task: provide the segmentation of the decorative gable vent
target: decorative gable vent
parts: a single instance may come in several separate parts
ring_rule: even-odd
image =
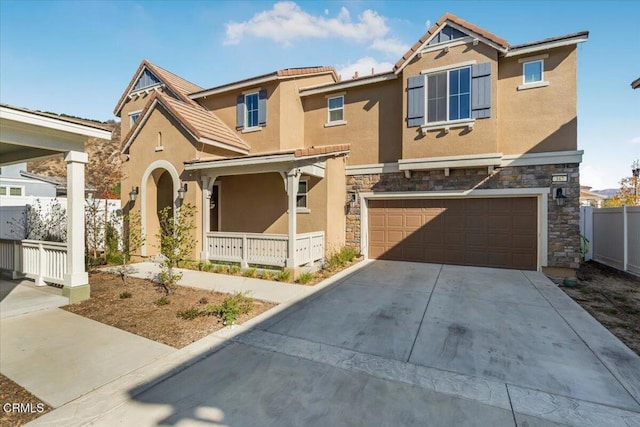
[[[155,75],[145,68],[145,69],[133,88],[133,91],[137,91],[149,87],[161,84],[161,81]]]
[[[439,43],[441,43],[468,36],[468,35],[463,32],[456,29],[448,25],[441,30],[441,31],[436,34],[428,44],[433,45]]]

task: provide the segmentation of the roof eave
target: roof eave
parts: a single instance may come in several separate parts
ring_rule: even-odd
[[[523,55],[556,48],[587,42],[589,33],[587,32],[581,32],[566,38],[560,38],[546,42],[527,44],[520,46],[515,46],[509,49],[504,55],[504,57],[509,57]]]
[[[302,88],[299,91],[301,97],[324,93],[333,92],[340,90],[369,84],[373,84],[385,81],[396,79],[398,75],[391,71],[389,72],[375,76],[367,77],[345,81],[337,82],[325,85]]]

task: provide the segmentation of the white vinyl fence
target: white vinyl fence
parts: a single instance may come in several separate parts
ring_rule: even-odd
[[[61,285],[64,284],[64,277],[67,272],[67,247],[66,243],[36,241],[32,240],[24,240],[20,241],[12,240],[0,240],[0,270],[11,273],[13,279],[22,276],[34,279],[37,286],[44,286],[46,282],[56,283]]]
[[[590,242],[589,249],[585,256],[585,260],[591,259],[624,271],[640,274],[640,206],[632,207],[624,206],[619,208],[607,208],[595,209],[591,207],[581,207],[580,214],[580,226],[581,234]]]

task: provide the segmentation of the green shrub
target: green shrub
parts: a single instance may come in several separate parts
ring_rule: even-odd
[[[160,298],[154,303],[159,306],[169,305],[170,303],[170,299],[165,296],[164,296]]]
[[[107,263],[117,265],[122,265],[123,263],[123,254],[120,252],[108,252],[106,255],[106,259]]]
[[[277,273],[277,274],[275,278],[276,281],[283,282],[290,282],[292,277],[292,271],[289,269],[284,269]]]
[[[235,275],[236,275],[240,274],[241,270],[241,269],[239,265],[232,265],[229,270],[230,274]]]
[[[274,274],[272,271],[268,270],[264,270],[261,274],[261,278],[265,280],[273,280]]]
[[[300,274],[296,281],[298,283],[303,284],[307,284],[311,282],[314,278],[314,274],[309,272],[305,272]]]
[[[119,296],[120,299],[127,299],[132,297],[132,293],[127,291],[124,291],[120,293]]]
[[[225,265],[216,265],[214,271],[216,273],[224,274],[228,274],[229,272],[229,266]]]
[[[249,268],[243,272],[243,276],[246,277],[255,278],[257,275],[256,268]]]
[[[331,253],[327,256],[326,260],[326,264],[327,268],[332,269],[340,268],[345,266],[349,263],[353,261],[358,255],[358,251],[354,248],[350,247],[344,247],[339,250]]]
[[[186,320],[192,320],[203,315],[203,311],[202,313],[198,308],[192,307],[177,312],[177,317]]]
[[[215,315],[221,318],[224,325],[233,325],[240,315],[249,313],[253,305],[253,301],[243,294],[241,292],[234,295],[226,297],[221,304],[212,306],[210,305],[206,307],[205,312],[211,315]]]

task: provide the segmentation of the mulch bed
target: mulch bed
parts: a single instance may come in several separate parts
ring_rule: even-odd
[[[100,322],[177,348],[181,348],[210,334],[225,327],[217,316],[206,316],[188,320],[176,317],[178,311],[196,307],[202,309],[207,305],[220,304],[229,294],[197,289],[177,285],[175,292],[167,297],[170,303],[166,305],[159,305],[158,301],[166,293],[154,283],[148,280],[128,277],[126,286],[117,275],[100,272],[90,275],[91,298],[78,304],[61,307],[66,310]],[[239,316],[237,323],[240,324],[275,306],[273,303],[253,299],[253,309],[247,314]],[[120,298],[123,291],[131,294],[131,298]]]
[[[595,262],[587,262],[582,264],[576,275],[579,282],[577,286],[573,287],[560,286],[564,291],[623,342],[632,350],[640,355],[640,278],[631,275],[614,269]]]
[[[2,409],[0,411],[0,426],[4,427],[15,426],[20,426],[27,423],[52,410],[52,408],[47,405],[29,392],[5,376],[0,374],[0,404]],[[20,407],[13,406],[20,403]]]

